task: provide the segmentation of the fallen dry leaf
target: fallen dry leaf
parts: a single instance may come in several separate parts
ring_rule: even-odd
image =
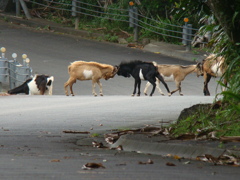
[[[186,165],[187,164],[191,164],[191,162],[189,161],[184,162],[182,163]]]
[[[182,159],[180,156],[174,155],[173,158],[177,160]]]
[[[83,165],[82,169],[87,170],[89,170],[99,168],[104,168],[106,167],[101,164],[103,163],[88,163],[84,165]]]
[[[143,49],[143,45],[133,44],[134,43],[130,43],[126,46],[128,47],[135,48]]]
[[[223,137],[220,137],[220,140],[226,142],[240,142],[240,136],[227,136]]]
[[[176,166],[174,163],[168,162],[165,164],[168,166]]]
[[[211,155],[207,154],[203,155],[205,156],[198,156],[196,159],[201,161],[213,163],[215,165],[230,165],[239,167],[240,165],[240,159],[233,156],[225,155],[223,155],[219,157],[215,157]]]
[[[85,131],[74,131],[70,130],[66,130],[62,132],[66,133],[79,134],[89,134],[91,133],[87,131],[83,132]]]
[[[185,134],[180,135],[174,139],[181,140],[186,140],[195,139],[196,135],[195,137],[195,134],[190,133],[187,133]]]
[[[126,166],[128,164],[124,163],[119,163],[121,164],[116,164],[116,166]]]
[[[110,137],[106,137],[105,140],[108,144],[114,144],[118,138]]]
[[[206,162],[209,160],[204,156],[198,156],[197,155],[196,160]]]
[[[139,161],[138,164],[144,164],[142,165],[147,164],[154,164],[154,162],[150,159],[146,162]]]
[[[209,154],[205,154],[205,157],[211,162],[215,164],[217,164],[218,160],[219,159]]]
[[[120,146],[116,147],[116,150],[121,150],[119,151],[123,150],[123,149],[122,145],[118,145]]]
[[[102,144],[104,143],[99,142],[101,143],[99,143],[95,141],[92,142],[93,147],[101,148],[105,148],[106,147]]]

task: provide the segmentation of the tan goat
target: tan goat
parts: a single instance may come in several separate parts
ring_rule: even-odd
[[[166,82],[171,82],[175,81],[175,82],[177,89],[172,91],[171,94],[176,93],[174,92],[179,91],[179,95],[183,95],[181,91],[181,83],[185,78],[188,74],[195,72],[199,78],[200,75],[202,75],[202,71],[201,64],[199,63],[195,65],[182,66],[180,65],[161,65],[159,64],[157,65],[158,69],[159,72]],[[157,88],[160,94],[164,95],[159,86],[159,80],[157,80],[156,83],[157,84]],[[144,91],[145,95],[147,95],[147,91],[149,86],[150,86],[150,83],[148,82],[145,87]]]
[[[208,89],[208,84],[212,76],[213,77],[220,77],[224,74],[226,70],[226,66],[224,62],[224,57],[220,56],[217,57],[215,54],[212,54],[203,60],[202,64],[204,80],[204,87],[203,91],[205,96],[210,96],[210,93]],[[227,85],[227,82],[225,78],[224,80],[224,84]],[[222,90],[224,90],[223,88]]]
[[[117,67],[112,66],[107,64],[102,64],[95,62],[75,61],[68,66],[68,72],[70,76],[68,80],[64,85],[65,91],[65,93],[68,97],[68,91],[67,87],[70,86],[70,93],[74,96],[72,88],[73,84],[76,83],[76,80],[84,81],[85,80],[92,80],[92,94],[97,97],[97,93],[95,91],[95,84],[96,82],[99,86],[100,90],[100,95],[103,96],[102,88],[102,84],[100,83],[100,79],[102,78],[106,80],[107,80],[114,77],[117,71]]]

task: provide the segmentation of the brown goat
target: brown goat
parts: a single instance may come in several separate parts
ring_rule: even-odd
[[[180,65],[161,65],[159,64],[157,65],[158,69],[159,72],[166,82],[170,82],[175,81],[175,83],[177,87],[177,89],[172,91],[171,94],[176,93],[174,92],[179,91],[179,93],[181,96],[183,95],[181,91],[181,83],[185,78],[188,74],[195,72],[199,78],[200,75],[202,75],[202,71],[201,64],[199,63],[195,65],[182,66]],[[159,80],[156,81],[158,92],[159,90],[160,94],[164,95],[159,86]],[[146,96],[147,94],[147,90],[150,85],[150,83],[148,82],[145,87],[144,92]]]
[[[226,69],[226,67],[224,61],[225,61],[224,57],[220,56],[217,57],[215,54],[212,54],[203,60],[202,65],[204,80],[204,87],[203,92],[205,96],[210,96],[210,93],[208,89],[208,84],[212,76],[213,77],[220,77],[225,73]],[[225,78],[224,80],[224,84],[227,85],[227,82]]]
[[[97,97],[97,93],[95,91],[95,84],[96,82],[99,86],[100,90],[100,95],[103,96],[102,88],[102,84],[100,83],[100,79],[102,78],[106,80],[107,80],[114,77],[117,71],[117,68],[113,66],[106,64],[102,64],[95,62],[75,61],[68,66],[68,72],[70,76],[68,80],[64,85],[65,91],[65,93],[68,97],[68,93],[67,86],[70,86],[70,93],[74,96],[72,88],[73,84],[76,83],[76,80],[84,81],[85,80],[92,80],[92,94]]]

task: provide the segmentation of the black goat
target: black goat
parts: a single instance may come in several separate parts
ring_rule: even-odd
[[[54,79],[54,77],[53,76],[39,75],[35,75],[34,77],[27,80],[21,85],[15,88],[8,91],[9,94],[16,94],[23,93],[31,95],[52,95],[52,86]]]
[[[136,87],[138,87],[138,91],[137,96],[140,96],[140,94],[141,80],[146,80],[150,82],[153,86],[150,96],[152,96],[155,90],[156,86],[156,78],[158,78],[164,85],[167,90],[169,97],[171,94],[168,87],[163,78],[159,73],[157,67],[152,63],[154,62],[145,62],[138,60],[134,60],[136,61],[124,62],[120,63],[119,67],[118,65],[118,70],[117,74],[126,77],[131,77],[131,76],[135,79],[134,90],[132,96],[134,96],[136,92]]]

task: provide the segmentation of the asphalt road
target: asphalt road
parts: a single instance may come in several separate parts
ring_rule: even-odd
[[[12,53],[16,52],[19,57],[25,52],[31,60],[30,65],[35,73],[55,76],[53,96],[29,96],[21,95],[0,97],[1,108],[0,113],[0,149],[1,153],[0,160],[0,179],[83,179],[203,179],[235,179],[239,177],[238,169],[232,167],[214,166],[208,163],[203,163],[195,161],[185,164],[188,160],[180,162],[174,159],[158,156],[142,154],[119,152],[114,150],[96,149],[91,148],[91,140],[88,135],[64,134],[63,130],[88,131],[93,134],[112,129],[119,129],[142,126],[146,124],[158,124],[163,121],[176,120],[181,110],[197,103],[205,103],[213,101],[214,96],[204,97],[202,91],[203,79],[190,74],[183,83],[183,92],[186,96],[180,96],[176,94],[171,97],[161,96],[156,92],[153,97],[131,97],[133,86],[133,78],[126,79],[117,76],[108,81],[102,81],[104,97],[92,97],[91,92],[91,82],[78,82],[74,87],[75,97],[64,97],[63,83],[68,79],[67,67],[70,62],[77,60],[96,61],[113,65],[118,64],[123,60],[133,60],[137,59],[153,61],[159,63],[188,65],[192,63],[152,53],[146,52],[141,50],[128,48],[115,44],[105,43],[53,33],[48,33],[10,24],[0,21],[0,39],[1,45],[7,48],[6,58],[10,59]],[[82,165],[88,162],[102,162],[107,169],[87,170],[81,170]],[[139,165],[139,161],[145,162],[151,158],[155,163],[151,165]],[[174,167],[166,166],[167,162],[175,163]],[[211,83],[211,92],[215,91],[215,84]],[[174,83],[168,83],[171,90],[175,87]],[[80,140],[80,145],[75,144]]]

